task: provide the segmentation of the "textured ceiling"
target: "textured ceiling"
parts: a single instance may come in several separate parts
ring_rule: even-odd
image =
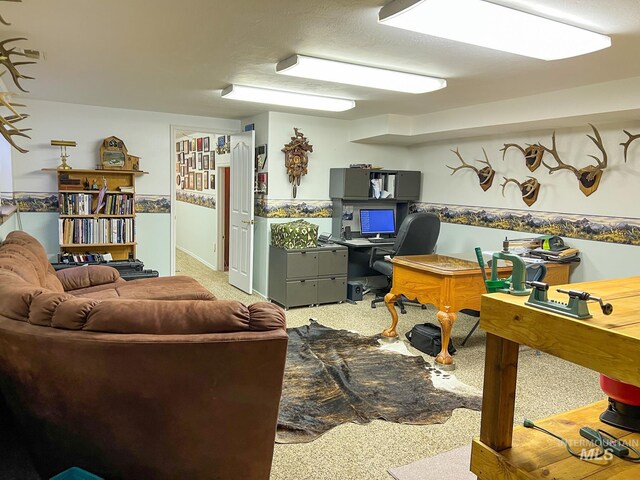
[[[347,112],[325,114],[334,118],[353,119],[385,114],[415,115],[611,80],[640,76],[640,62],[636,61],[640,45],[640,0],[504,0],[494,2],[551,17],[612,36],[612,48],[570,59],[548,62],[475,47],[379,25],[376,17],[385,0],[274,0],[269,1],[149,0],[25,0],[21,3],[0,1],[0,13],[13,25],[0,27],[1,37],[25,36],[29,40],[18,45],[44,51],[47,59],[22,70],[37,79],[24,82],[32,98],[93,105],[230,118],[241,118],[269,110],[324,115],[313,111],[262,105],[221,99],[218,91],[231,83],[292,90],[356,99],[357,107]],[[419,96],[276,75],[275,63],[297,53],[448,78],[448,88]]]

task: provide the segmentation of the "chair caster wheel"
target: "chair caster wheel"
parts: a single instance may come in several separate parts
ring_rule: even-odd
[[[374,309],[376,308],[376,305],[375,304],[371,304],[371,308]]]
[[[406,314],[406,310],[405,309],[401,309],[401,314]]]
[[[424,310],[428,309],[427,308],[427,306],[423,304],[422,306],[421,304],[421,309]]]

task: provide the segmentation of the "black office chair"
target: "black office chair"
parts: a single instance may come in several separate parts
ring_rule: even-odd
[[[527,264],[525,268],[525,281],[543,281],[547,272],[547,266],[541,263],[537,263],[535,264]],[[480,322],[478,319],[461,344],[461,346],[464,346],[468,340],[478,327]],[[480,312],[476,310],[464,309],[459,312],[478,318],[480,316]]]
[[[383,259],[385,255],[393,256],[433,254],[440,230],[440,220],[436,214],[424,212],[407,215],[401,224],[394,244],[390,247],[374,247],[371,252],[369,266],[388,278],[387,292],[391,284],[392,272],[392,263]],[[376,304],[384,302],[384,295],[377,295],[371,303],[371,308],[376,308]],[[401,309],[401,313],[406,313],[403,302],[399,299],[396,303]]]

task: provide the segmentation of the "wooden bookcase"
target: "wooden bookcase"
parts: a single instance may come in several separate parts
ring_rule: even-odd
[[[59,206],[59,240],[61,254],[84,255],[90,253],[111,254],[113,260],[125,260],[130,257],[136,258],[135,193],[135,178],[148,172],[128,170],[94,170],[74,169],[68,170],[42,169],[56,174]],[[101,188],[106,184],[106,190],[101,198]],[[97,206],[100,199],[101,207]]]

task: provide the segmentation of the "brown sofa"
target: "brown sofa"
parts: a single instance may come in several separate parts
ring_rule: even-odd
[[[270,472],[287,345],[284,313],[278,306],[262,302],[247,306],[237,301],[220,300],[189,277],[163,277],[124,282],[113,268],[101,266],[78,267],[54,272],[42,246],[32,237],[22,232],[11,232],[0,246],[0,392],[22,431],[39,473],[47,478],[75,465],[108,479],[268,479]]]

